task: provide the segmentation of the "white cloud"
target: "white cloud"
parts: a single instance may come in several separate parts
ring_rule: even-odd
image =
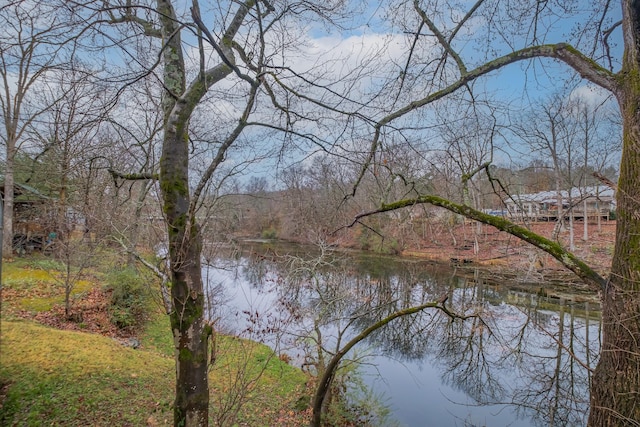
[[[342,61],[342,69],[335,69],[337,75],[355,71],[362,66],[363,62],[373,61],[377,64],[383,64],[390,60],[398,61],[406,52],[406,43],[404,35],[392,34],[371,33],[371,34],[354,35],[343,38],[336,36],[328,36],[307,40],[310,47],[308,55],[312,60],[308,65],[325,61]],[[302,70],[304,64],[297,64],[296,68]]]
[[[574,89],[569,95],[569,100],[583,103],[592,108],[596,108],[612,100],[612,93],[598,86],[591,84],[585,84]]]

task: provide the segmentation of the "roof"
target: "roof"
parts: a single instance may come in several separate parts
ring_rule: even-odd
[[[48,196],[42,193],[37,189],[26,184],[16,182],[14,185],[14,191],[16,196],[22,196],[20,197],[23,201],[27,201],[40,200],[42,199],[47,200],[53,200],[54,198]],[[4,177],[0,177],[0,194],[4,199]]]
[[[550,203],[555,203],[558,198],[558,193],[563,200],[572,199],[591,198],[593,197],[604,200],[613,200],[615,197],[615,191],[611,188],[607,186],[588,186],[590,187],[574,188],[568,191],[566,189],[559,192],[553,191],[545,191],[536,193],[513,195],[506,202],[512,201],[519,202]]]

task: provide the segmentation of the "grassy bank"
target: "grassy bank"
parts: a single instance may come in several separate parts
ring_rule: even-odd
[[[2,328],[0,379],[5,386],[1,425],[144,425],[153,419],[163,422],[170,419],[172,360],[150,352],[126,348],[110,338],[81,332],[57,330],[38,325],[30,321],[3,321]]]
[[[2,315],[0,334],[0,425],[35,426],[45,425],[74,426],[155,426],[171,424],[174,383],[175,378],[172,340],[166,317],[152,301],[144,321],[135,333],[142,346],[136,349],[122,345],[123,340],[116,337],[81,331],[93,329],[84,315],[81,330],[62,330],[40,324],[37,320],[44,316],[48,319],[60,312],[59,305],[63,299],[59,284],[37,267],[38,260],[20,260],[5,264]],[[297,409],[304,400],[306,376],[298,370],[280,361],[268,347],[232,337],[218,336],[216,342],[216,360],[210,373],[211,401],[211,425],[294,426],[305,424],[307,413]],[[74,306],[90,311],[104,310],[92,290],[102,290],[101,271],[91,269],[74,291]]]

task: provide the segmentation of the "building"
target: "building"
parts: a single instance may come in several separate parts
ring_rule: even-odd
[[[46,237],[53,225],[54,212],[53,207],[54,199],[43,194],[33,187],[20,183],[14,183],[13,235],[14,245],[14,249],[18,251],[34,248],[41,248],[45,243]],[[4,201],[4,181],[0,179],[0,194]]]
[[[558,192],[554,191],[545,191],[537,193],[514,195],[504,200],[507,210],[506,215],[511,218],[519,218],[537,221],[557,221],[559,212],[558,205],[559,199],[562,204],[561,211],[564,219],[568,219],[571,215],[576,220],[583,220],[586,216],[587,220],[609,220],[611,214],[615,209],[615,193],[613,189],[607,186],[592,186],[588,187],[574,188]]]

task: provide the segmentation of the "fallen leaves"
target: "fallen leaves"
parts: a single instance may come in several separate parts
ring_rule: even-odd
[[[97,286],[74,299],[72,306],[72,319],[67,318],[63,304],[56,304],[49,310],[34,313],[28,310],[20,309],[18,304],[10,302],[25,296],[21,293],[11,289],[10,295],[4,294],[4,299],[8,301],[13,315],[22,318],[34,320],[44,325],[58,329],[91,332],[115,338],[128,338],[132,336],[131,331],[121,330],[110,322],[108,310],[110,295]]]

